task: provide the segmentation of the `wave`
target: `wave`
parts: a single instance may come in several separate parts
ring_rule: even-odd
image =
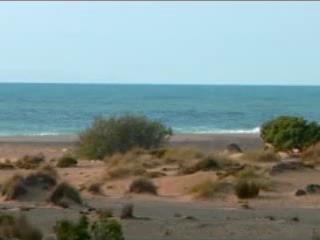
[[[256,128],[248,129],[210,129],[196,128],[182,129],[183,128],[173,129],[178,131],[175,132],[182,133],[195,133],[202,134],[238,134],[256,134],[260,133],[260,127],[254,127]]]

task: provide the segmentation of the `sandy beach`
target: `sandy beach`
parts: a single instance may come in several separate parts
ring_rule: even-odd
[[[136,219],[120,220],[123,226],[126,239],[133,240],[151,239],[160,240],[165,239],[180,240],[184,239],[201,240],[223,239],[228,240],[253,240],[257,239],[274,240],[289,240],[314,239],[315,231],[318,231],[320,222],[319,214],[320,208],[320,199],[317,195],[311,196],[294,197],[294,193],[297,189],[318,181],[320,173],[317,169],[307,169],[275,175],[272,179],[276,184],[276,190],[263,192],[260,197],[246,201],[239,200],[232,194],[225,197],[208,200],[199,200],[191,198],[186,192],[186,188],[197,182],[207,179],[216,179],[216,172],[198,172],[186,175],[171,175],[169,171],[167,176],[153,179],[159,190],[158,196],[127,194],[126,190],[133,177],[106,181],[103,186],[105,195],[93,195],[86,192],[82,193],[86,203],[96,209],[112,209],[115,216],[119,216],[121,207],[127,203],[133,203],[135,207],[135,213]],[[2,162],[6,159],[16,160],[27,154],[34,154],[43,153],[49,161],[73,150],[77,144],[77,136],[51,136],[27,137],[0,137],[0,158]],[[17,214],[22,213],[29,217],[30,221],[40,227],[45,233],[50,235],[55,221],[63,218],[76,219],[83,210],[77,206],[64,209],[39,202],[30,196],[29,200],[9,201],[0,200],[0,207],[1,211]],[[250,134],[214,134],[202,135],[183,134],[173,136],[169,142],[170,147],[199,148],[202,152],[223,151],[229,143],[236,143],[245,151],[259,150],[263,148],[263,144],[258,135]],[[59,174],[62,179],[80,188],[84,185],[99,178],[105,171],[104,163],[100,161],[81,160],[76,167],[58,169]],[[1,170],[0,179],[1,183],[17,172],[28,173],[32,170],[7,170]],[[272,166],[269,162],[265,167]]]

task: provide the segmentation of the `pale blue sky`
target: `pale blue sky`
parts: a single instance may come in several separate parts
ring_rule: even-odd
[[[216,84],[320,84],[320,2],[28,2],[0,2],[0,82],[82,82],[123,83]]]

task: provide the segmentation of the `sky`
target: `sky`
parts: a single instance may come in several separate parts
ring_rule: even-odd
[[[0,82],[83,83],[114,83],[129,84],[136,83],[159,84],[221,84],[288,85],[320,85],[320,2],[178,2],[0,2]]]

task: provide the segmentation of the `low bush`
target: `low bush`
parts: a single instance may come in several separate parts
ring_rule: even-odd
[[[123,153],[135,148],[141,148],[145,149],[158,148],[164,144],[172,133],[171,129],[167,127],[160,122],[149,119],[144,116],[136,116],[126,115],[121,117],[99,118],[95,119],[91,127],[82,132],[79,137],[80,141],[78,150],[80,154],[86,157],[94,159],[102,159],[106,156],[109,156],[115,153]]]
[[[230,183],[223,181],[218,181],[206,180],[200,183],[199,183],[192,187],[191,192],[197,198],[205,199],[209,199],[215,197],[223,196],[223,194],[230,192],[231,188],[232,190],[232,186]]]
[[[57,205],[60,206],[67,207],[64,205],[68,204],[64,201],[66,200],[70,200],[78,204],[82,204],[82,199],[80,194],[77,189],[67,183],[63,182],[56,186],[56,187],[51,193],[48,199],[48,201]]]
[[[41,164],[41,163],[45,162],[45,157],[42,153],[35,155],[26,155],[18,160],[15,164],[15,165],[17,168],[26,169],[34,169],[38,168]]]
[[[75,223],[68,220],[61,220],[57,222],[54,228],[57,238],[57,240],[90,240],[91,238],[89,231],[89,222],[86,216],[83,216]]]
[[[300,117],[285,116],[281,116],[263,124],[261,130],[261,137],[265,142],[270,144],[277,150],[290,151],[294,149],[302,150],[307,148],[312,145],[320,141],[320,126],[315,122],[309,122],[304,119]]]
[[[78,162],[76,158],[70,155],[65,155],[63,156],[57,160],[57,167],[62,168],[72,167],[76,166]]]
[[[134,218],[134,214],[133,213],[134,209],[134,205],[132,204],[126,204],[122,207],[120,215],[121,220],[122,219],[127,219]]]
[[[259,184],[252,180],[243,179],[243,180],[238,181],[238,182],[235,186],[235,192],[238,198],[243,199],[254,198],[258,196],[259,194],[260,188]]]
[[[150,180],[146,178],[139,178],[137,179],[136,179],[130,184],[129,188],[129,192],[134,193],[148,193],[156,195],[157,193],[157,188],[154,183]]]
[[[18,175],[14,175],[4,182],[1,189],[1,194],[6,197],[4,198],[7,200],[14,200],[23,195],[26,193],[26,189],[24,184],[24,180],[23,176],[16,174]]]
[[[75,223],[68,220],[62,220],[57,222],[54,228],[57,238],[57,240],[124,240],[121,224],[116,220],[112,218],[103,216],[91,223],[86,216],[83,216]]]
[[[25,217],[21,216],[17,218],[10,215],[2,214],[0,214],[0,239],[3,240],[11,239],[28,240],[40,240],[42,239],[42,235],[41,231],[36,228],[29,223]]]

